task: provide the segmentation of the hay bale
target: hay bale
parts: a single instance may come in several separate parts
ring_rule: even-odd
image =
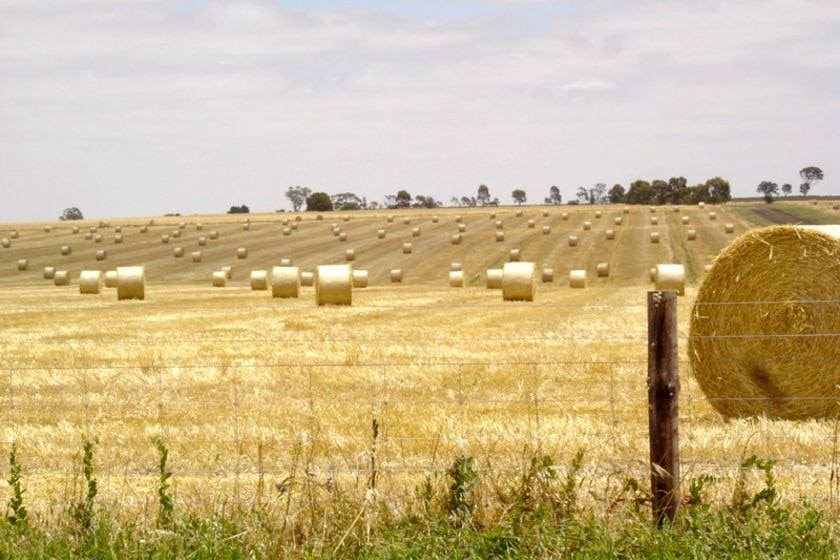
[[[681,217],[681,223],[684,225],[688,225],[690,222],[690,217],[686,215],[685,215]]]
[[[179,230],[182,230],[186,228],[186,223],[184,222],[179,222],[177,226]]]
[[[462,271],[463,267],[461,262],[451,262],[449,269],[451,271]]]
[[[222,288],[227,286],[227,282],[228,278],[226,272],[222,270],[212,272],[212,287],[220,287]]]
[[[174,258],[182,258],[184,255],[184,249],[181,247],[174,247],[173,250],[173,254]]]
[[[486,285],[487,289],[502,289],[503,269],[488,269],[486,272]]]
[[[599,210],[595,212],[595,217],[596,219],[600,219],[602,216],[602,211]]]
[[[403,279],[403,270],[396,268],[398,269],[390,269],[390,283],[401,283]]]
[[[196,231],[202,231],[204,227],[203,224],[204,223],[199,222],[195,224],[195,227]]]
[[[279,261],[279,266],[293,266],[293,259],[289,258],[281,258],[280,263]]]
[[[712,270],[712,264],[707,264],[702,268],[704,268],[704,272],[707,273]]]
[[[300,278],[301,286],[306,287],[310,287],[314,285],[314,273],[310,272],[300,272]]]
[[[198,238],[197,242],[199,246],[206,246],[207,244],[207,238],[203,236],[202,236]]]
[[[464,220],[463,219],[462,215],[456,215],[455,217],[455,221],[456,223],[460,223]]]
[[[105,271],[104,278],[104,284],[106,288],[117,288],[117,271],[115,270]]]
[[[141,226],[139,230],[140,233],[143,234],[147,233],[148,231],[148,227],[146,226]]]
[[[44,230],[45,233],[50,233],[52,230],[51,226],[44,226],[43,230]]]
[[[550,215],[548,210],[543,210],[542,213],[542,217],[549,217],[549,215]]]
[[[650,235],[650,242],[654,244],[656,244],[660,242],[660,234],[657,232],[651,232]]]
[[[55,286],[65,286],[70,284],[70,272],[65,270],[56,270],[53,278]]]
[[[352,269],[350,265],[321,265],[317,267],[317,276],[315,288],[316,303],[318,306],[327,305],[352,305],[352,292],[353,286]]]
[[[394,219],[394,215],[388,215],[386,219],[387,222],[389,223],[393,223]]]
[[[655,277],[654,281],[656,290],[664,291],[669,290],[675,291],[680,295],[684,295],[685,289],[685,270],[683,265],[679,264],[658,264],[655,268]]]
[[[687,230],[687,240],[690,241],[695,241],[696,239],[696,230],[694,229],[691,229]]]
[[[403,221],[404,225],[410,225],[411,221],[409,217],[404,217]]]
[[[623,214],[629,214],[630,212],[630,208],[628,207],[624,207],[623,210]]]
[[[19,259],[17,262],[17,270],[20,271],[24,271],[28,270],[29,264],[29,263],[28,259]]]
[[[414,227],[412,230],[412,237],[419,237],[421,234],[421,228],[417,227]]]
[[[522,217],[523,215],[523,211],[521,210],[517,210],[515,215],[517,216],[515,217]]]
[[[495,241],[498,242],[504,242],[505,238],[505,233],[502,231],[496,231],[495,234]]]
[[[404,243],[402,246],[402,253],[405,254],[411,254],[413,249],[411,243]]]
[[[534,262],[509,262],[504,264],[502,271],[502,289],[503,301],[533,301],[536,290],[536,268]]]
[[[122,231],[122,226],[118,226],[120,225],[116,226],[115,225],[114,232],[117,233],[121,233]]]
[[[297,231],[298,229],[298,224],[295,222],[293,222],[290,227],[291,230],[293,231]]]
[[[437,215],[433,215],[432,218],[432,223],[436,223],[435,224],[439,222],[439,217]]]
[[[497,214],[496,212],[492,212],[489,214],[489,218],[492,220],[495,220],[497,216]]]
[[[717,219],[717,215],[716,212],[709,212],[708,216],[711,221],[715,221]]]
[[[340,242],[345,242],[348,240],[348,236],[346,232],[341,232],[338,237]]]
[[[734,224],[730,223],[726,223],[725,226],[725,233],[730,234],[734,233]]]
[[[123,236],[120,234],[118,234],[114,236],[114,243],[117,244],[121,244],[123,241]]]
[[[543,267],[541,273],[541,279],[543,283],[552,283],[554,280],[554,272],[553,268],[547,267]]]
[[[72,247],[69,245],[62,245],[60,251],[61,255],[66,256],[71,255],[72,251]]]
[[[95,254],[95,260],[99,261],[103,261],[107,259],[107,251],[105,250],[97,250]]]
[[[605,237],[607,241],[610,241],[615,239],[615,231],[612,229],[607,229],[605,233]]]
[[[355,261],[356,257],[356,253],[354,249],[347,249],[345,252],[345,260],[349,262]]]
[[[18,239],[19,235],[19,232],[16,230],[12,230],[10,233],[10,238],[13,240]]]
[[[77,234],[81,231],[80,230],[79,226],[73,226],[71,230],[72,234]]]
[[[650,219],[650,225],[658,225],[658,217],[654,216],[651,216]]]
[[[244,223],[243,222],[242,227],[243,231],[246,231],[250,230],[250,223],[246,223],[248,222]]]
[[[49,280],[50,280],[54,279],[56,270],[55,267],[49,266],[45,267],[44,266],[43,274],[43,278]]]
[[[463,224],[458,224],[458,231],[459,233],[463,233],[466,232],[466,224],[465,224],[461,223]]]
[[[246,259],[248,256],[248,249],[244,247],[239,247],[241,248],[237,248],[236,255],[238,260],[239,259]]]
[[[171,232],[171,237],[174,238],[180,238],[181,236],[181,231],[176,229]]]
[[[301,222],[302,220],[302,216],[298,215],[296,215],[294,219],[295,219],[295,222]]]
[[[650,206],[649,208],[649,212],[652,214],[656,212],[656,208],[654,206]]]
[[[367,270],[356,269],[352,271],[353,288],[367,288],[369,281],[369,275]]]
[[[509,261],[512,262],[517,262],[521,260],[521,251],[518,249],[511,249],[509,252]]]
[[[386,230],[382,229],[378,229],[377,231],[377,235],[378,239],[385,239],[386,237]]]
[[[210,240],[216,240],[219,238],[219,234],[218,231],[214,230],[211,230],[208,236]]]
[[[543,235],[549,235],[551,231],[551,227],[548,225],[544,225],[541,229]]]
[[[290,227],[283,227],[281,232],[283,236],[291,236],[292,230]]]
[[[97,270],[84,270],[80,272],[79,281],[79,288],[80,294],[100,294],[103,283],[103,275],[101,271]]]
[[[570,235],[568,238],[568,246],[571,247],[576,247],[578,244],[578,239],[576,235]]]
[[[840,332],[840,318],[835,301],[840,293],[840,226],[791,226],[785,225],[750,230],[736,238],[716,258],[698,291],[691,318],[688,353],[695,378],[715,409],[727,417],[764,416],[783,419],[836,418],[840,349],[835,336],[817,336]]]
[[[345,222],[349,222],[351,220],[351,216],[350,215],[347,215],[343,216],[343,221]]]
[[[87,240],[92,240],[93,238],[93,234],[89,232],[87,233],[86,233],[84,237],[86,241]]]
[[[299,294],[300,280],[299,268],[294,266],[276,266],[271,269],[271,278],[270,280],[273,298],[297,298]]]
[[[623,218],[619,216],[614,218],[614,225],[617,226],[621,226],[623,223]]]
[[[170,240],[170,239],[169,235],[163,234],[161,236],[161,243],[164,244],[168,244]]]
[[[586,270],[577,269],[575,270],[571,270],[569,274],[569,287],[576,289],[582,289],[586,288]]]
[[[195,251],[191,253],[191,259],[193,263],[200,263],[202,260],[202,255],[201,251]]]
[[[129,267],[117,267],[116,272],[117,294],[118,300],[145,300],[145,268],[142,266],[131,266]]]
[[[2,247],[7,249],[11,247],[11,240],[7,238],[2,238],[2,240],[0,240],[0,245],[1,243]]]
[[[583,229],[587,231],[590,230],[591,230],[592,225],[590,221],[584,221],[583,224]]]
[[[101,243],[103,239],[101,234],[97,234],[95,235],[94,236],[94,242],[97,243]]]
[[[673,208],[673,212],[675,213],[679,213],[680,211],[680,207],[678,206],[674,206]]]
[[[596,268],[597,277],[604,278],[609,277],[610,273],[610,264],[606,262],[597,263]]]
[[[529,219],[527,222],[527,227],[530,229],[534,229],[536,224],[536,223],[534,219]]]
[[[232,279],[232,267],[230,266],[221,266],[220,271],[224,272],[228,280]]]
[[[502,220],[496,220],[494,225],[497,230],[503,230],[504,228],[504,224]]]
[[[569,213],[567,212],[562,212],[561,215],[561,220],[566,221],[569,219]]]

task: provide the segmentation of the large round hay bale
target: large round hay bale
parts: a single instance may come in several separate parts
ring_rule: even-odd
[[[211,230],[208,235],[208,238],[211,240],[217,240],[219,237],[219,235],[218,231],[214,230]]]
[[[340,242],[345,242],[348,240],[348,236],[346,232],[341,232],[340,234],[339,232],[338,238]]]
[[[394,221],[394,215],[389,215],[386,217],[386,221],[389,223],[393,223]]]
[[[161,237],[161,243],[164,244],[168,244],[170,240],[169,235],[165,234],[162,234]]]
[[[11,247],[11,240],[8,238],[2,238],[2,240],[0,240],[0,244],[2,244],[2,247],[7,249]]]
[[[509,261],[512,262],[517,262],[521,260],[521,251],[518,249],[511,249],[509,252]]]
[[[250,276],[250,286],[251,290],[267,290],[268,286],[268,272],[265,270],[252,270]]]
[[[103,238],[101,234],[98,234],[94,235],[94,242],[97,243],[101,243],[103,239]]]
[[[104,284],[106,288],[117,288],[117,270],[110,270],[105,272],[104,279]]]
[[[132,266],[128,267],[119,267],[116,269],[117,277],[117,294],[118,300],[144,300],[145,296],[145,268],[142,266]]]
[[[144,234],[148,232],[148,226],[144,226],[146,225],[140,227],[139,232],[142,234]]]
[[[248,231],[250,228],[250,223],[246,223],[248,222],[244,223],[243,222],[242,227],[243,231]]]
[[[116,234],[114,237],[114,243],[117,244],[121,244],[123,241],[123,235],[121,234]]]
[[[44,226],[43,230],[44,230],[45,233],[50,233],[52,230],[51,226]]]
[[[412,230],[412,236],[415,237],[420,237],[421,233],[421,228],[419,227],[414,227]]]
[[[550,214],[548,210],[543,210],[542,213],[542,217],[549,217]]]
[[[390,279],[391,283],[401,283],[403,279],[403,271],[400,269],[390,269]]]
[[[659,221],[657,216],[651,216],[650,219],[650,225],[658,225]]]
[[[702,209],[705,207],[705,203],[703,202],[699,202],[698,205],[699,208]]]
[[[607,241],[610,241],[615,239],[615,231],[612,229],[607,229],[605,232],[605,237]]]
[[[99,261],[103,261],[107,259],[107,251],[105,250],[97,250],[95,254],[95,260]]]
[[[439,217],[437,215],[433,215],[432,218],[432,223],[439,223]]]
[[[43,278],[49,280],[50,280],[54,279],[56,270],[55,267],[49,266],[45,266],[43,272]]]
[[[354,249],[347,249],[345,252],[345,259],[348,263],[349,262],[355,261],[356,257],[356,253]]]
[[[463,219],[462,215],[456,215],[455,217],[455,221],[456,223],[460,223],[464,220]]]
[[[369,283],[369,274],[367,270],[355,269],[352,271],[353,287],[356,288],[367,288]]]
[[[492,212],[489,214],[489,218],[492,220],[495,220],[497,216],[497,214],[496,212]]]
[[[725,226],[725,233],[730,234],[734,233],[734,224],[730,223],[726,223]]]
[[[449,286],[457,288],[464,288],[464,273],[460,270],[455,271],[450,271],[448,276],[449,280]]]
[[[629,214],[630,212],[630,208],[628,207],[624,207],[623,210],[623,214]]]
[[[495,234],[495,241],[498,242],[504,242],[505,238],[505,235],[503,231],[496,231]]]
[[[504,264],[502,271],[502,293],[504,301],[533,301],[536,290],[536,268],[534,262],[509,262]]]
[[[590,230],[591,230],[592,225],[590,221],[584,221],[583,224],[583,230],[589,231]]]
[[[466,224],[460,223],[462,224],[458,224],[458,231],[459,233],[463,233],[466,232]]]
[[[300,272],[300,282],[302,287],[312,287],[314,284],[314,272]]]
[[[402,253],[405,254],[411,254],[413,249],[411,243],[404,243],[402,246]]]
[[[176,230],[178,229],[171,231],[171,237],[174,238],[180,238],[181,236],[181,230]]]
[[[690,241],[695,241],[696,239],[696,230],[694,229],[691,229],[687,230],[687,240]]]
[[[604,278],[609,277],[610,273],[610,264],[606,262],[601,262],[596,264],[596,272],[598,277]]]
[[[55,270],[53,281],[55,286],[65,286],[70,284],[70,275],[69,271],[63,270]]]
[[[567,212],[562,212],[561,215],[561,220],[566,221],[569,219],[569,213]]]
[[[600,219],[602,216],[602,211],[599,210],[595,212],[595,217],[596,219]]]
[[[498,230],[503,230],[504,228],[504,224],[502,220],[496,220],[495,223],[495,228]]]
[[[239,247],[241,248],[237,248],[236,255],[238,259],[246,259],[248,256],[248,249],[244,247]]]
[[[716,212],[709,212],[708,216],[710,220],[714,221],[715,220],[717,219],[717,215]]]
[[[228,278],[226,271],[220,270],[212,272],[212,287],[226,287]]]
[[[352,305],[352,300],[353,278],[351,265],[321,265],[317,267],[317,276],[315,288],[316,304],[320,306],[325,305]]]
[[[28,270],[29,264],[29,263],[28,259],[19,259],[17,262],[17,270],[20,271],[24,271]]]
[[[536,224],[535,220],[533,219],[529,219],[527,222],[527,226],[530,230],[531,229],[535,228]]]
[[[650,232],[650,242],[654,244],[659,243],[660,241],[660,234],[657,232]]]
[[[203,236],[202,236],[198,238],[197,242],[199,246],[206,246],[207,244],[207,238]]]
[[[71,230],[71,233],[73,234],[77,234],[81,231],[80,230],[79,226],[73,226]]]
[[[552,283],[554,279],[554,272],[553,268],[547,267],[543,267],[541,273],[541,279],[543,283]]]
[[[281,232],[283,236],[291,236],[292,230],[290,227],[283,227]]]
[[[549,235],[551,231],[551,227],[548,225],[544,225],[541,229],[543,235]]]
[[[92,240],[93,238],[93,234],[89,232],[85,234],[84,239],[87,240]],[[168,240],[167,241],[168,243]]]
[[[684,225],[688,225],[690,222],[690,217],[686,215],[685,215],[681,217],[681,223]]]
[[[617,226],[621,226],[623,223],[623,218],[619,216],[614,218],[614,225]]]
[[[578,269],[574,270],[571,270],[569,274],[569,288],[581,289],[586,288],[586,270]]]
[[[198,231],[202,231],[204,227],[203,224],[204,223],[199,222],[195,224],[195,229]]]
[[[72,251],[72,247],[69,245],[63,245],[60,250],[61,254],[62,255],[66,256],[71,255]]]
[[[19,232],[16,230],[12,230],[10,233],[10,238],[13,239],[13,240],[18,238],[19,236]]]
[[[840,288],[840,226],[774,226],[749,231],[737,238],[718,255],[698,291],[691,319],[688,351],[694,376],[713,406],[726,417],[762,416],[789,419],[837,417],[840,352],[835,334],[840,331],[837,301]]]
[[[293,266],[293,259],[289,258],[281,258],[279,264],[279,266]]]
[[[578,244],[578,239],[576,235],[570,235],[568,239],[568,246],[571,247],[576,247]]]
[[[294,266],[282,267],[284,266],[274,266],[271,271],[271,279],[272,297],[277,298],[297,298],[299,294],[300,280],[299,268]]]
[[[378,229],[377,234],[378,239],[385,239],[386,237],[386,230],[382,229]]]
[[[193,263],[200,263],[202,260],[202,254],[200,251],[196,251],[191,253],[191,259]]]
[[[84,270],[80,272],[79,281],[79,286],[80,294],[100,294],[103,282],[103,275],[101,271],[97,270]]]
[[[684,295],[685,287],[685,270],[683,265],[679,264],[658,264],[655,268],[655,273],[654,277],[655,289],[661,291],[672,290],[678,292],[679,295]]]
[[[487,289],[502,289],[503,269],[488,269],[486,272],[486,285]]]
[[[173,254],[174,258],[182,258],[184,255],[184,251],[183,247],[174,247],[173,250]]]
[[[411,221],[412,220],[408,217],[404,217],[403,220],[404,225],[410,225]]]

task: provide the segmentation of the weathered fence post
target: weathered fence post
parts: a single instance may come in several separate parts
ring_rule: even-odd
[[[680,387],[679,374],[677,308],[677,293],[673,291],[648,291],[648,383],[649,429],[652,505],[653,517],[658,525],[662,526],[667,518],[673,520],[677,513],[680,503],[679,436],[678,426],[679,416],[679,393]]]

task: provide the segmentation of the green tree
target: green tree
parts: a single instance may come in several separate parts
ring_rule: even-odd
[[[63,221],[68,220],[80,220],[84,219],[81,211],[77,207],[65,208],[59,219]]]
[[[476,200],[478,205],[485,206],[490,202],[490,193],[489,189],[485,184],[481,184],[478,188]]]
[[[779,194],[779,187],[775,182],[767,181],[762,181],[757,188],[757,192],[762,193],[764,197],[764,199],[768,204],[773,202],[773,197]]]
[[[781,186],[781,190],[785,197],[789,196],[792,192],[792,185],[788,183],[786,183]]]
[[[411,206],[412,197],[408,191],[401,189],[396,194],[395,199],[395,203],[398,208],[407,208]]]
[[[311,193],[311,189],[299,186],[293,187],[290,186],[284,195],[288,198],[292,204],[294,212],[298,212],[303,206],[306,201],[306,199]]]
[[[706,184],[708,188],[709,196],[708,202],[715,203],[724,203],[731,200],[731,188],[729,182],[719,176],[706,180]]]
[[[619,184],[615,184],[610,190],[608,194],[609,201],[613,204],[617,204],[625,202],[625,198],[626,194],[623,186]]]
[[[527,195],[525,191],[521,189],[514,189],[511,194],[513,200],[517,205],[521,205],[527,201]]]
[[[549,197],[545,197],[545,204],[558,205],[562,203],[562,198],[559,187],[555,186],[550,186]]]
[[[361,198],[354,193],[350,192],[343,192],[330,196],[334,210],[335,209],[342,210],[359,210],[367,203]]]
[[[227,212],[229,214],[246,214],[250,213],[250,208],[244,204],[240,206],[231,206]]]
[[[807,196],[812,186],[813,186],[824,178],[823,172],[819,167],[809,166],[800,170],[800,176],[803,181],[800,186],[800,191],[803,196]]]
[[[307,197],[306,202],[306,211],[333,211],[333,204],[329,194],[322,192],[314,192]]]
[[[639,179],[631,183],[626,195],[626,202],[632,204],[649,204],[651,200],[651,184],[644,180]]]

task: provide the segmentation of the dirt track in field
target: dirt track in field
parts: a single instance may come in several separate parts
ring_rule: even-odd
[[[753,208],[752,212],[765,219],[775,224],[811,224],[814,223],[784,211],[774,208]]]

